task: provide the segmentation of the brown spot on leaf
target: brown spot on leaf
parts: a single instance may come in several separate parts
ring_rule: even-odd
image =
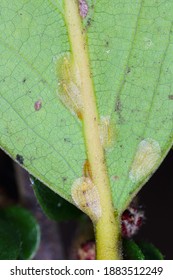
[[[171,100],[173,100],[173,95],[168,95],[168,99]]]
[[[110,177],[112,178],[111,179],[114,181],[115,181],[119,180],[119,176],[114,175]]]

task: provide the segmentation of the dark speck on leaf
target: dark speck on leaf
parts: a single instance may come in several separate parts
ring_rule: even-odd
[[[169,100],[173,100],[173,95],[168,95]]]
[[[70,143],[71,142],[69,138],[64,138],[64,142]]]
[[[115,107],[115,111],[119,112],[123,109],[122,108],[121,102],[119,96],[116,101]]]
[[[92,19],[90,18],[88,18],[87,22],[87,26],[88,28],[91,24]]]
[[[109,42],[107,40],[105,43],[105,47],[108,47],[109,46]]]
[[[127,67],[126,72],[128,75],[131,71],[131,68],[129,67]]]
[[[22,83],[25,83],[26,82],[26,78],[23,78]]]
[[[23,164],[24,163],[24,159],[22,155],[17,154],[16,156],[16,160],[21,164]]]

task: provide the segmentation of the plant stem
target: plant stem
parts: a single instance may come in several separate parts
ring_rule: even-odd
[[[73,56],[74,62],[78,67],[80,75],[81,92],[83,104],[82,113],[83,128],[88,159],[89,161],[92,173],[92,179],[94,184],[97,188],[99,194],[102,213],[100,218],[94,224],[95,228],[96,242],[97,259],[104,260],[111,260],[120,259],[119,248],[119,219],[114,214],[114,209],[112,203],[111,190],[105,160],[104,150],[101,144],[99,132],[99,121],[94,92],[93,81],[92,83],[87,44],[85,31],[83,29],[79,12],[77,0],[64,0],[65,16],[71,47],[71,51]]]

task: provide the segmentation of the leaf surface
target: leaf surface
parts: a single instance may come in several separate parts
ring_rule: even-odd
[[[173,38],[172,27],[173,5],[171,0],[164,1],[134,0],[124,1],[104,0],[96,1],[88,0],[88,14],[83,21],[83,27],[86,34],[92,81],[94,86],[97,106],[100,119],[109,120],[113,131],[110,141],[112,146],[105,149],[105,157],[114,206],[121,213],[135,194],[154,172],[165,157],[173,142],[173,96],[172,92],[173,76],[173,63],[172,50]],[[7,1],[1,0],[0,31],[1,29],[0,49],[0,145],[15,159],[22,159],[23,167],[67,200],[74,203],[71,196],[71,188],[75,180],[83,176],[83,167],[87,158],[82,124],[76,115],[72,114],[58,96],[60,91],[58,84],[60,77],[57,71],[57,59],[63,55],[72,52],[65,19],[64,1],[22,0]]]

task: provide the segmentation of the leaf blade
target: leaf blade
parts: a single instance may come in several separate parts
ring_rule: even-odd
[[[122,212],[132,198],[158,166],[166,155],[173,142],[172,116],[173,110],[171,95],[173,63],[171,54],[172,48],[172,23],[173,5],[170,0],[165,7],[162,2],[155,3],[151,6],[148,0],[128,1],[124,4],[109,0],[109,6],[105,0],[96,2],[88,0],[89,12],[84,23],[89,51],[89,55],[98,109],[100,116],[109,116],[116,127],[116,134],[111,152],[107,151],[105,156],[111,185],[112,196],[115,209]],[[57,97],[58,79],[56,75],[56,61],[58,56],[71,50],[64,17],[63,1],[53,2],[49,6],[47,1],[14,1],[10,5],[3,0],[1,6],[4,12],[1,16],[2,37],[1,52],[2,66],[0,72],[2,76],[1,85],[1,109],[0,113],[1,145],[15,159],[17,154],[24,156],[24,167],[53,190],[72,203],[71,186],[76,179],[83,176],[83,166],[87,157],[82,128],[76,117],[71,115]],[[134,182],[130,178],[130,174],[140,143],[146,139],[151,139],[159,144],[161,151],[160,159],[154,164],[149,173]],[[42,103],[41,110],[35,111],[34,106],[39,99]],[[64,182],[64,175],[68,179]]]

